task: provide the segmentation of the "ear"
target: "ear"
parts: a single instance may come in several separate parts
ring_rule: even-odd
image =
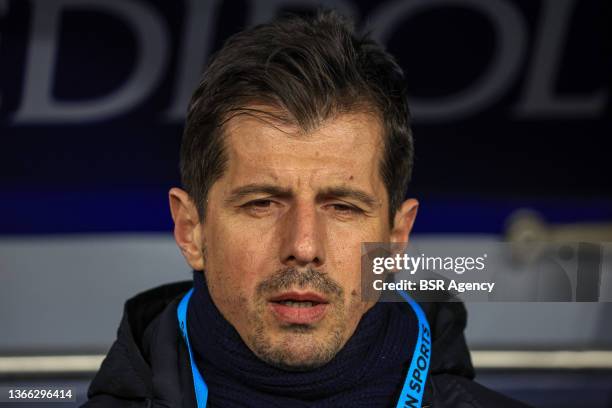
[[[408,243],[410,234],[416,217],[419,204],[417,200],[413,199],[405,200],[396,212],[394,219],[393,227],[391,232],[390,239],[391,243]]]
[[[172,188],[169,192],[169,199],[171,212],[174,223],[174,237],[176,242],[187,262],[194,270],[204,270],[204,258],[202,252],[202,248],[204,244],[202,240],[202,230],[197,209],[187,192],[178,188]]]

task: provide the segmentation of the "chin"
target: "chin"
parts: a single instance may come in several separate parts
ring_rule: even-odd
[[[278,350],[276,354],[265,356],[261,359],[269,365],[288,371],[293,371],[297,372],[314,370],[323,366],[331,361],[336,354],[322,355],[317,353],[307,354],[291,350]]]
[[[334,331],[322,335],[314,332],[314,328],[297,326],[299,327],[286,327],[272,339],[259,338],[254,340],[252,349],[261,360],[272,366],[289,371],[309,371],[320,367],[330,362],[340,350],[344,344],[343,337],[339,331]]]

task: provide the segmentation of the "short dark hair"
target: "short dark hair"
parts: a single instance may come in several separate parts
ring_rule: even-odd
[[[190,102],[181,148],[180,166],[182,183],[197,208],[201,219],[205,218],[207,194],[213,183],[221,177],[226,167],[227,161],[223,140],[223,125],[230,115],[254,103],[269,105],[287,113],[287,117],[277,119],[287,120],[305,130],[316,128],[322,121],[339,113],[367,109],[376,112],[382,123],[384,150],[379,169],[389,197],[389,216],[391,225],[396,211],[403,200],[411,177],[413,161],[413,142],[403,72],[392,56],[367,35],[356,35],[352,22],[333,11],[320,11],[314,17],[286,16],[270,23],[259,25],[237,33],[227,40],[221,50],[212,57]]]

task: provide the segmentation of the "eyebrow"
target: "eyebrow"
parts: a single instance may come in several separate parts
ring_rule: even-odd
[[[354,188],[348,187],[331,187],[325,189],[317,195],[317,198],[331,197],[342,198],[348,198],[353,199],[359,201],[368,206],[372,208],[376,208],[380,204],[378,200],[370,194],[362,190]]]
[[[265,184],[253,183],[255,184],[250,184],[239,187],[232,190],[229,195],[225,202],[230,204],[240,200],[248,196],[255,194],[265,194],[277,197],[286,198],[290,198],[293,194],[289,189],[285,189],[271,184]]]
[[[265,194],[276,197],[285,198],[290,198],[294,196],[293,192],[290,189],[282,188],[272,184],[260,183],[253,183],[233,189],[225,201],[230,204],[240,200],[251,195],[258,194]],[[372,208],[377,208],[380,204],[378,200],[370,194],[362,190],[350,187],[329,187],[324,189],[317,194],[317,200],[331,197],[340,198],[347,198],[356,200]]]

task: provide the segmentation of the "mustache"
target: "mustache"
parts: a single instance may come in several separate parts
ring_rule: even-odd
[[[344,294],[343,288],[326,273],[317,270],[313,268],[299,269],[293,267],[281,268],[268,278],[261,282],[257,286],[257,293],[262,296],[268,293],[272,293],[297,287],[302,289],[306,288],[310,288],[327,295],[342,298]]]

